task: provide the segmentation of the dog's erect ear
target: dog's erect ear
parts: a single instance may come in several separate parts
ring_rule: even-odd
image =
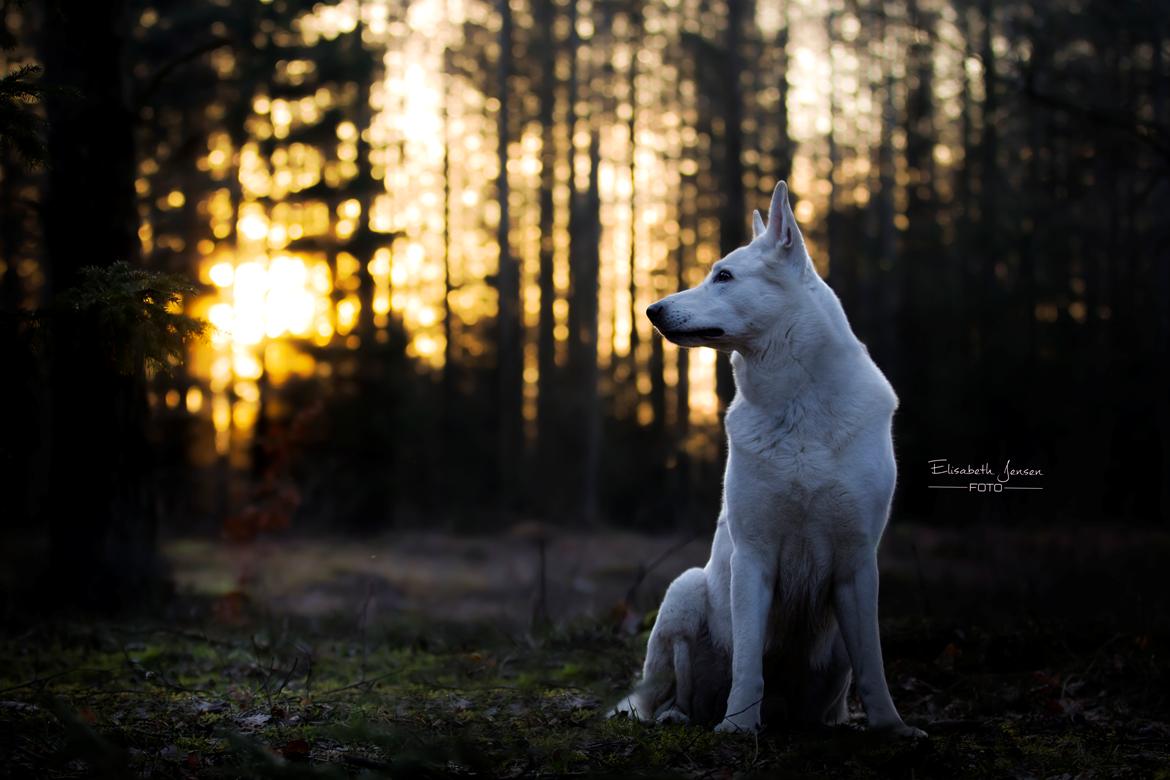
[[[767,232],[770,238],[777,243],[782,250],[787,251],[803,242],[793,211],[789,202],[787,184],[783,181],[779,181],[775,188],[770,205]]]
[[[759,210],[754,210],[752,220],[752,236],[753,240],[757,238],[765,232],[766,228],[762,217]]]

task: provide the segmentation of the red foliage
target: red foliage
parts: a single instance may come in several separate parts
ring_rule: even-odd
[[[219,597],[212,605],[212,615],[215,621],[229,625],[239,625],[243,623],[245,618],[245,610],[249,600],[247,595],[239,590],[234,590]]]
[[[292,415],[288,421],[272,420],[267,422],[262,433],[258,430],[256,446],[253,452],[257,474],[249,490],[246,502],[240,510],[226,517],[223,522],[223,535],[231,542],[244,543],[254,541],[260,534],[285,530],[290,526],[292,517],[300,505],[302,498],[296,483],[293,468],[306,443],[310,441],[324,405],[319,401]]]

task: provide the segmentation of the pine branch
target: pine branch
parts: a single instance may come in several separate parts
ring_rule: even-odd
[[[44,164],[48,157],[47,140],[47,122],[37,113],[37,107],[45,93],[44,87],[39,83],[40,67],[30,64],[19,67],[0,78],[0,150],[14,150],[29,167],[37,167]]]
[[[123,261],[102,267],[88,267],[81,270],[81,283],[61,294],[57,315],[76,319],[84,325],[83,331],[108,348],[113,362],[122,373],[131,373],[143,366],[165,372],[183,361],[188,344],[203,337],[207,328],[206,321],[183,314],[183,300],[198,291],[197,285],[182,276],[135,268]]]

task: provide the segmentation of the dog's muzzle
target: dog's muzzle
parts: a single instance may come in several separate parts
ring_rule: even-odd
[[[689,329],[685,327],[685,323],[671,322],[666,305],[660,301],[648,307],[646,313],[649,319],[664,337],[673,342],[689,346],[702,341],[719,338],[724,335],[724,330],[720,328],[711,328]]]

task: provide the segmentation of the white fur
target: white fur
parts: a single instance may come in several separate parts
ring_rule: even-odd
[[[766,228],[757,211],[753,216],[753,241],[717,262],[701,285],[667,297],[647,311],[663,336],[684,347],[707,346],[730,352],[737,391],[724,419],[729,443],[721,514],[707,567],[687,571],[669,587],[649,642],[642,685],[616,708],[644,718],[685,719],[697,674],[689,660],[703,637],[712,650],[730,655],[730,693],[719,731],[756,730],[761,725],[765,649],[799,659],[794,672],[787,665],[779,683],[791,693],[787,711],[799,718],[835,723],[844,716],[844,697],[851,671],[871,727],[917,737],[924,733],[903,723],[892,701],[885,678],[879,638],[877,548],[888,518],[896,477],[891,427],[898,398],[853,332],[836,295],[814,270],[789,203],[785,182],[779,182],[773,195]]]

